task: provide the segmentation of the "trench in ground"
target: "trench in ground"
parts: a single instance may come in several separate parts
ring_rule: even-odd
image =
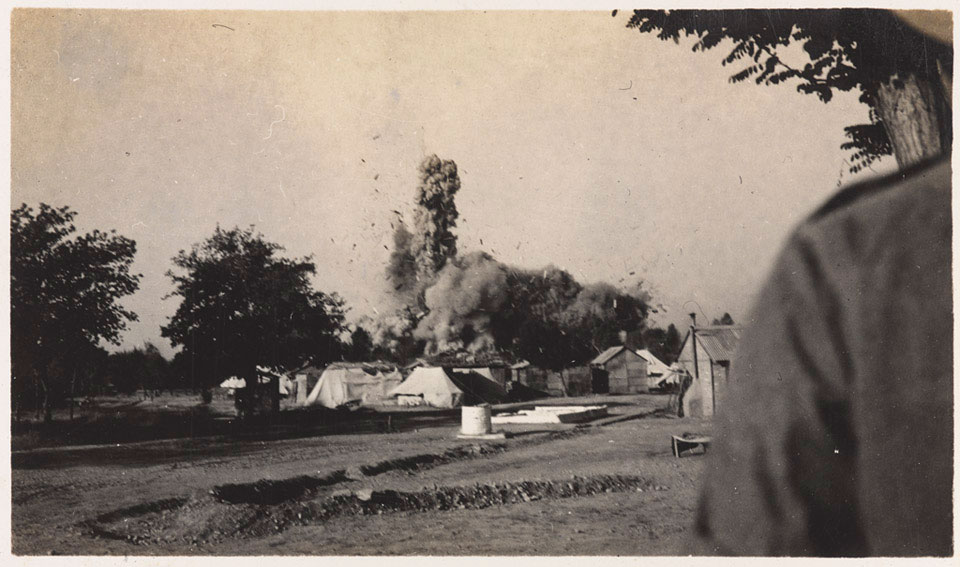
[[[535,480],[438,487],[418,491],[364,490],[353,492],[342,490],[317,498],[288,501],[278,505],[226,504],[211,498],[190,500],[174,508],[148,510],[137,517],[123,517],[117,513],[101,516],[88,534],[98,537],[120,540],[139,545],[170,543],[201,545],[216,543],[232,538],[256,538],[280,533],[291,527],[317,525],[347,517],[379,515],[397,513],[420,513],[483,509],[494,506],[509,506],[544,500],[595,496],[601,494],[665,489],[640,476],[598,475],[585,477],[576,476],[565,480]]]
[[[508,445],[498,443],[456,446],[441,453],[429,453],[396,458],[360,466],[350,473],[341,469],[323,476],[305,475],[284,479],[262,479],[254,482],[216,485],[207,495],[167,499],[142,504],[110,512],[78,524],[90,536],[141,543],[164,540],[196,542],[251,535],[265,535],[276,531],[276,526],[292,523],[274,514],[274,510],[299,505],[303,502],[315,500],[336,485],[349,483],[360,479],[393,472],[412,474],[446,464],[501,454],[508,450]],[[584,433],[583,429],[551,431],[547,435],[512,441],[509,448],[527,447],[569,438]],[[297,522],[304,518],[302,511],[298,511]]]

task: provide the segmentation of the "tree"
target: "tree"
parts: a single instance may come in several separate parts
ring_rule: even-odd
[[[117,391],[127,394],[142,390],[148,393],[160,390],[164,388],[172,389],[171,370],[171,364],[163,356],[157,347],[150,342],[146,342],[142,348],[136,347],[130,350],[123,350],[108,355],[105,374],[110,383]]]
[[[672,323],[665,329],[656,327],[643,330],[643,346],[655,356],[666,364],[672,364],[678,357],[682,339],[676,327]]]
[[[579,339],[569,328],[570,318],[564,315],[584,288],[568,272],[550,265],[540,273],[521,270],[509,270],[507,279],[508,309],[503,309],[493,321],[492,330],[497,344],[517,357],[527,360],[535,366],[558,373],[566,396],[567,386],[563,371],[568,367],[577,365],[590,358],[592,350],[588,343]]]
[[[52,404],[66,395],[76,385],[78,368],[87,361],[97,358],[100,341],[116,344],[128,321],[136,321],[136,315],[121,306],[118,300],[137,291],[141,275],[129,273],[137,249],[134,241],[110,232],[95,231],[74,237],[76,213],[67,207],[56,208],[41,203],[37,211],[24,204],[11,214],[11,346],[12,392],[17,409],[29,399],[43,409],[46,421],[51,419]]]
[[[749,10],[635,10],[626,26],[642,33],[656,33],[658,38],[678,42],[681,35],[698,37],[693,51],[707,51],[729,39],[734,45],[722,64],[745,64],[729,80],[735,83],[752,79],[758,84],[772,85],[796,79],[798,92],[815,95],[825,103],[830,101],[835,91],[859,90],[861,101],[870,107],[870,123],[847,126],[844,130],[849,141],[841,145],[843,149],[853,150],[851,171],[855,172],[868,166],[882,155],[894,154],[901,169],[941,155],[950,150],[952,139],[952,119],[948,74],[953,62],[953,49],[937,42],[912,29],[889,11],[872,9],[788,10]],[[802,54],[789,52],[794,43],[802,46]],[[806,59],[802,64],[790,61],[795,54]]]
[[[369,332],[362,327],[357,326],[351,334],[349,347],[347,349],[346,356],[347,360],[358,362],[366,361],[370,359],[374,351],[374,344]]]
[[[664,357],[661,359],[667,364],[672,364],[678,359],[683,340],[678,330],[674,324],[668,324],[667,333],[664,345]]]
[[[712,324],[715,325],[723,325],[727,326],[736,325],[732,317],[729,313],[725,312],[721,318],[717,319],[713,319]]]
[[[643,347],[659,359],[667,363],[668,351],[666,347],[667,333],[665,329],[658,327],[651,327],[643,331],[642,336],[642,341]]]
[[[207,390],[231,375],[246,379],[247,387],[241,398],[248,401],[241,411],[249,412],[257,394],[258,367],[289,369],[304,363],[323,364],[340,358],[343,348],[340,337],[344,330],[344,304],[336,294],[328,295],[313,289],[309,278],[317,271],[310,258],[288,259],[278,256],[284,248],[266,240],[252,228],[223,230],[218,226],[211,237],[186,251],[181,250],[172,260],[179,272],[167,271],[176,288],[171,295],[181,297],[181,302],[168,325],[162,327],[162,335],[170,340],[173,346],[181,346],[189,362],[192,382]],[[277,379],[271,382],[272,405],[276,411],[279,403],[279,387]]]
[[[568,331],[578,337],[581,341],[590,346],[594,357],[610,347],[620,345],[621,341],[620,333],[641,330],[645,325],[648,309],[646,296],[641,297],[625,294],[610,284],[598,283],[584,287],[564,316]]]
[[[507,308],[494,314],[491,327],[497,346],[542,368],[556,372],[564,382],[563,371],[567,368],[584,364],[608,347],[620,344],[620,331],[632,332],[641,330],[645,325],[647,313],[647,299],[642,295],[630,295],[608,284],[581,285],[566,271],[550,266],[540,273],[521,270],[510,270],[507,280]]]

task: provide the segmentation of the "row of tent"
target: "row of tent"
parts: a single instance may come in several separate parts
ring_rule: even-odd
[[[460,369],[447,369],[440,367],[416,367],[405,381],[399,371],[332,365],[323,371],[313,388],[306,394],[307,374],[296,374],[294,382],[281,375],[281,394],[286,395],[292,391],[296,391],[297,404],[303,406],[320,405],[330,409],[352,404],[375,405],[394,402],[404,406],[426,405],[441,408],[447,408],[484,403],[500,403],[506,400],[508,394],[499,383],[474,370]],[[244,387],[245,382],[237,377],[222,382],[221,387],[233,389]],[[261,384],[273,378],[261,376]]]
[[[374,375],[361,368],[340,367],[326,368],[302,405],[318,404],[330,408],[334,408],[353,403],[373,405],[395,400],[400,405],[408,406],[425,405],[441,408],[450,408],[481,403],[500,403],[506,399],[507,393],[498,383],[474,371],[462,371],[450,370],[439,367],[418,367],[404,380],[397,370],[387,372],[377,371]]]

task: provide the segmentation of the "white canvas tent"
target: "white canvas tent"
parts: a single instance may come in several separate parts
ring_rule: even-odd
[[[392,390],[389,395],[397,398],[399,405],[416,405],[425,404],[442,408],[450,408],[455,407],[461,403],[463,396],[463,391],[454,383],[443,369],[439,367],[417,367],[404,382]]]
[[[277,374],[272,371],[268,370],[263,367],[258,367],[257,369],[259,376],[259,384],[265,384],[270,383],[275,377],[279,376],[280,381],[279,392],[282,395],[288,395],[293,384],[291,380],[285,376]],[[220,383],[219,387],[230,390],[242,389],[246,387],[246,379],[235,376],[233,376]]]
[[[311,392],[306,398],[305,405],[317,404],[330,408],[336,408],[351,403],[373,404],[385,401],[392,390],[401,383],[402,378],[398,371],[393,371],[385,373],[378,371],[373,375],[360,368],[334,367],[328,367],[322,374]]]
[[[441,408],[452,408],[467,403],[497,403],[506,399],[506,392],[499,384],[476,372],[454,372],[449,374],[441,367],[417,367],[405,381],[391,391],[389,395],[397,398],[399,405],[419,405],[424,404]]]
[[[662,387],[668,384],[675,384],[679,382],[677,374],[666,364],[646,349],[637,350],[638,355],[647,361],[647,372],[651,388],[658,387]]]
[[[227,379],[220,384],[219,387],[232,390],[235,389],[243,388],[246,386],[246,382],[244,379],[234,376]]]

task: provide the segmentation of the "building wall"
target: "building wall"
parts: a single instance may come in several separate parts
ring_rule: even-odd
[[[548,392],[549,372],[546,370],[532,366],[527,367],[515,371],[518,380],[521,384],[539,391]]]
[[[609,375],[609,392],[623,394],[649,392],[649,387],[647,372],[647,361],[632,351],[624,349],[604,365]]]
[[[716,366],[699,343],[697,347],[697,365],[694,364],[693,349],[693,341],[688,339],[684,344],[683,348],[676,362],[689,373],[694,379],[689,389],[684,394],[683,402],[684,408],[684,415],[690,417],[711,417],[714,412],[714,379]],[[699,378],[697,378],[697,368],[699,368]]]
[[[592,377],[590,367],[584,366],[564,369],[562,379],[559,372],[548,372],[547,387],[546,391],[552,396],[564,397],[563,382],[566,382],[567,395],[572,396],[579,396],[591,393],[592,389]]]
[[[729,383],[730,364],[729,361],[720,361],[714,363],[713,372],[715,387],[715,395],[714,412],[722,410],[725,406]]]

